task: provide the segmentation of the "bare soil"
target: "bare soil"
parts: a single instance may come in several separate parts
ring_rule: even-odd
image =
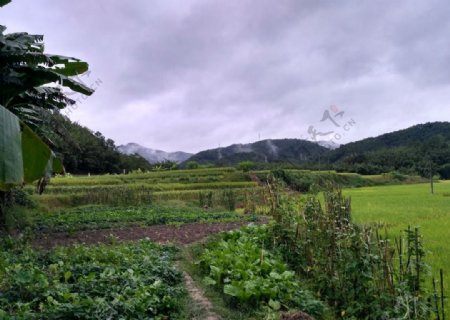
[[[156,242],[163,243],[187,244],[201,240],[209,236],[223,231],[227,231],[239,228],[249,223],[247,222],[240,221],[236,222],[216,223],[191,223],[180,225],[157,225],[145,227],[137,227],[118,229],[105,229],[80,231],[73,233],[63,232],[59,233],[43,234],[33,241],[33,247],[48,249],[58,246],[64,246],[78,244],[90,244],[107,243],[111,241],[111,236],[116,237],[120,240],[137,240],[147,238]]]

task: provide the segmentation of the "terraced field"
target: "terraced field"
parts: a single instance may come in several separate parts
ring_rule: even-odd
[[[309,283],[310,265],[305,273],[300,272],[305,253],[299,243],[294,242],[286,248],[288,241],[302,239],[299,224],[305,222],[306,215],[298,221],[298,214],[316,206],[302,190],[322,188],[330,183],[346,186],[344,193],[351,196],[354,218],[357,223],[382,225],[394,236],[409,226],[420,228],[427,254],[426,259],[435,272],[442,268],[446,276],[449,272],[450,258],[447,247],[450,200],[450,182],[436,183],[436,195],[429,195],[427,184],[413,184],[421,178],[391,175],[364,176],[334,172],[291,170],[284,177],[284,185],[277,191],[283,204],[278,209],[290,220],[286,225],[280,220],[277,228],[252,226],[241,231],[231,231],[250,224],[265,224],[271,220],[266,216],[275,204],[273,190],[268,189],[265,180],[269,171],[242,172],[232,168],[211,168],[207,169],[164,171],[119,175],[55,177],[43,194],[39,196],[31,186],[24,189],[36,206],[13,213],[11,220],[22,232],[17,238],[5,238],[0,249],[0,319],[53,318],[82,319],[88,314],[94,319],[126,317],[130,318],[181,319],[256,319],[311,319],[303,310],[321,319],[349,319],[362,310],[352,306],[333,308],[313,293],[320,289]],[[110,293],[103,289],[106,282],[114,285]],[[231,232],[215,236],[224,231]],[[161,262],[154,262],[160,256]]]
[[[246,198],[261,196],[262,188],[247,175],[232,168],[184,170],[117,175],[62,177],[53,178],[43,194],[39,196],[33,187],[26,187],[25,191],[36,205],[24,213],[20,210],[11,217],[17,227],[27,232],[26,239],[32,240],[26,244],[12,238],[6,238],[0,251],[0,319],[9,319],[12,314],[18,319],[38,318],[93,319],[119,318],[188,319],[201,316],[203,311],[192,305],[185,289],[181,273],[175,269],[173,263],[176,253],[172,247],[163,247],[155,243],[185,244],[200,240],[213,234],[238,228],[251,222],[259,223],[261,219],[253,214],[243,214]],[[109,291],[103,287],[108,284]]]

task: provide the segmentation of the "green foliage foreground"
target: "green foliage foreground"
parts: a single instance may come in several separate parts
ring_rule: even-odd
[[[158,246],[149,241],[144,240],[133,244],[124,244],[117,246],[98,246],[94,247],[78,246],[67,248],[60,248],[50,252],[37,252],[28,247],[18,247],[13,242],[5,241],[4,247],[0,249],[0,319],[168,319],[179,319],[185,294],[182,284],[182,274],[172,267],[174,248]]]
[[[440,301],[442,294],[428,291],[424,283],[431,282],[424,259],[425,253],[422,237],[417,228],[406,228],[399,237],[393,239],[379,233],[377,227],[356,225],[352,220],[350,199],[343,196],[340,190],[332,190],[324,193],[323,205],[317,198],[284,198],[275,192],[272,193],[273,213],[276,222],[273,229],[273,239],[267,244],[280,252],[288,262],[312,287],[329,305],[335,308],[336,317],[344,319],[429,319],[432,312],[439,313],[437,305],[442,305]]]
[[[442,315],[444,302],[442,284],[437,282],[433,291],[426,284],[433,282],[424,259],[426,252],[419,229],[414,227],[404,228],[396,239],[378,231],[378,226],[363,226],[353,223],[350,199],[344,197],[339,189],[325,192],[323,203],[314,197],[292,197],[280,192],[278,185],[269,178],[269,193],[274,223],[268,227],[261,227],[256,231],[234,232],[228,233],[217,242],[213,242],[201,256],[200,265],[206,276],[206,283],[219,287],[227,298],[243,305],[268,306],[273,309],[288,309],[296,306],[310,312],[307,296],[296,299],[295,289],[300,286],[308,288],[329,305],[336,319],[428,319],[433,315]]]
[[[206,275],[204,282],[221,290],[228,299],[231,305],[256,309],[265,308],[269,311],[278,311],[282,309],[299,309],[320,318],[324,311],[324,305],[312,296],[310,292],[302,288],[297,280],[294,272],[289,270],[287,265],[283,263],[280,257],[264,249],[263,243],[269,236],[267,226],[251,226],[240,231],[233,231],[226,233],[219,240],[210,242],[202,255],[198,263],[202,271]]]

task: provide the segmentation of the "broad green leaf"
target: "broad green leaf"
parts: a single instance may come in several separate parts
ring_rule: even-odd
[[[270,273],[270,277],[276,280],[281,280],[282,278],[282,276],[278,273],[274,271],[273,271],[271,272]]]
[[[53,166],[52,170],[54,172],[52,173],[63,174],[65,173],[65,169],[62,162],[60,158],[55,157],[53,160]]]
[[[66,283],[72,276],[72,272],[71,271],[67,271],[64,273],[64,278]]]
[[[2,106],[0,106],[0,190],[4,191],[9,190],[12,186],[20,184],[23,182],[24,178],[21,142],[20,125],[18,117]]]
[[[218,283],[215,280],[209,277],[204,277],[203,282],[206,285],[215,285]]]
[[[49,161],[52,161],[52,152],[48,146],[42,141],[40,137],[35,134],[27,125],[23,125],[22,136],[23,163],[24,173],[24,181],[27,183],[31,183],[34,181],[39,179],[45,175],[48,170],[45,170],[50,166],[51,171],[53,161],[49,166]]]
[[[58,67],[52,70],[55,72],[62,75],[67,76],[75,76],[80,75],[84,73],[88,70],[88,63],[79,61],[76,61],[72,62],[66,62],[63,67]]]
[[[243,290],[240,288],[236,286],[229,284],[230,285],[225,285],[223,290],[224,294],[225,294],[239,298],[243,297],[244,295]]]
[[[281,305],[279,301],[277,301],[270,299],[268,304],[272,309],[276,311],[280,309],[281,307]]]
[[[63,86],[69,87],[73,91],[81,93],[85,95],[92,95],[94,92],[94,90],[83,84],[67,77],[61,75],[61,82]]]

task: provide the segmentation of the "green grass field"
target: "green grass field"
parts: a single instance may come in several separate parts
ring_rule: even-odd
[[[450,298],[450,252],[449,248],[450,240],[450,181],[435,183],[435,194],[431,194],[429,184],[402,185],[370,187],[354,189],[346,189],[344,193],[352,198],[353,217],[357,223],[382,223],[386,224],[389,234],[394,237],[410,225],[412,227],[418,227],[424,238],[424,247],[428,250],[426,260],[431,267],[434,275],[438,275],[439,269],[443,269],[446,282],[446,296]],[[447,302],[447,314],[450,314],[450,308]]]

